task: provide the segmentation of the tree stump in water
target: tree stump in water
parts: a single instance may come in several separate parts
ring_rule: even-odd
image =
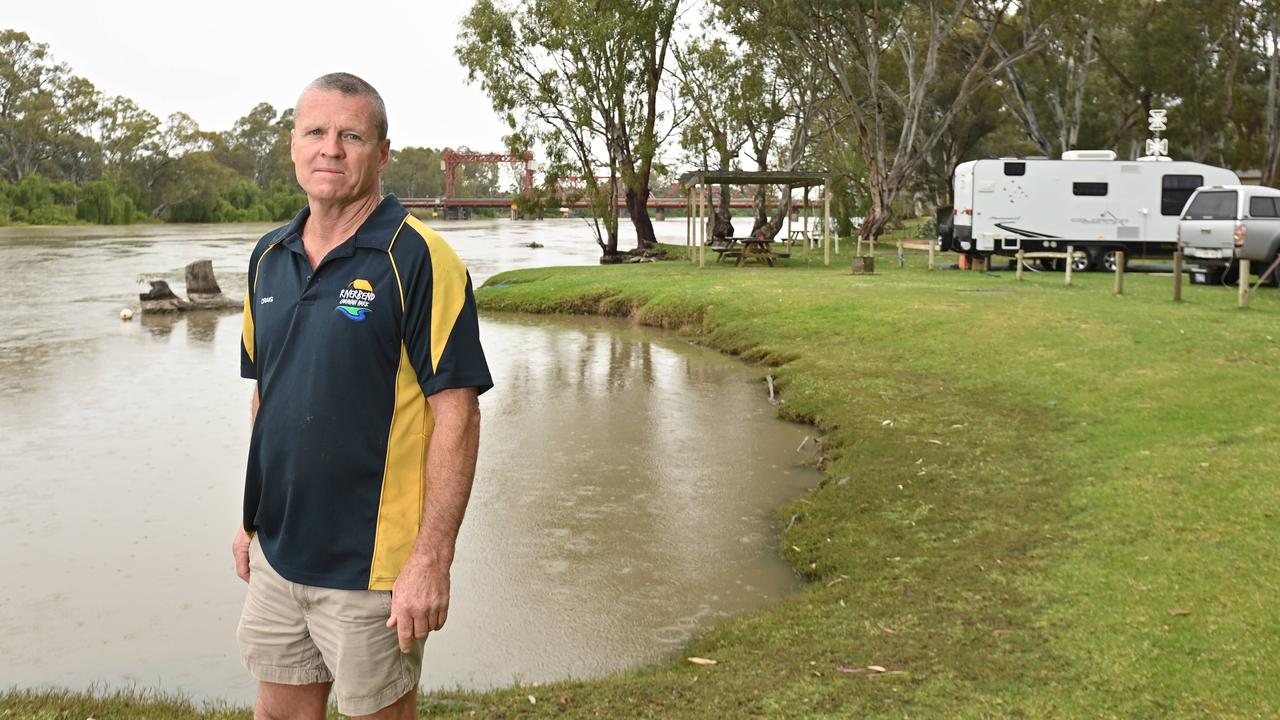
[[[192,262],[186,266],[186,286],[188,296],[192,299],[205,299],[220,295],[222,292],[213,273],[211,260],[206,259]]]
[[[206,259],[192,262],[186,266],[186,283],[188,298],[193,309],[231,309],[241,307],[243,303],[224,297],[213,273],[211,260]]]
[[[148,292],[139,294],[142,312],[177,312],[189,309],[191,304],[177,297],[164,280],[151,280],[150,284],[151,288]]]
[[[189,264],[186,268],[186,281],[189,300],[184,300],[178,297],[164,280],[150,280],[151,289],[145,293],[140,293],[141,308],[144,313],[162,313],[181,312],[193,310],[229,310],[242,308],[244,302],[230,299],[223,295],[214,275],[211,260],[200,260]]]

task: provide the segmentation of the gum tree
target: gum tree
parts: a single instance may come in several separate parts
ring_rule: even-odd
[[[659,148],[679,124],[669,106],[666,67],[678,3],[674,0],[596,0],[533,0],[513,5],[487,0],[477,0],[463,20],[456,53],[472,81],[479,81],[496,111],[506,118],[513,131],[513,144],[541,143],[561,174],[580,176],[592,201],[596,239],[607,259],[617,254],[619,216],[612,195],[619,182],[641,248],[656,242],[647,210],[650,182]],[[608,171],[602,183],[596,173],[601,166]]]
[[[798,55],[815,72],[815,86],[831,89],[821,100],[824,116],[851,129],[849,133],[865,167],[869,206],[860,230],[860,240],[871,241],[884,232],[894,201],[915,180],[957,116],[964,112],[976,91],[1004,73],[1006,67],[1038,49],[1042,30],[1029,27],[1026,43],[1000,56],[993,44],[1018,6],[1010,0],[810,0],[782,4],[767,0],[722,0],[721,4],[744,25],[773,28],[775,52]],[[937,106],[938,84],[946,76],[954,85],[949,104]],[[944,67],[963,68],[954,75],[942,73]]]
[[[74,179],[82,180],[90,165],[97,160],[97,150],[89,133],[99,114],[97,91],[89,81],[72,74],[66,65],[54,62],[45,44],[33,42],[26,33],[3,29],[0,33],[0,175],[15,183],[36,172],[65,173]]]

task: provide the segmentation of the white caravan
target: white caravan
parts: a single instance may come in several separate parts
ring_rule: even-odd
[[[1087,270],[1096,267],[1114,270],[1117,251],[1124,251],[1127,258],[1172,254],[1175,246],[1177,225],[1186,201],[1200,186],[1240,184],[1235,172],[1201,163],[1151,158],[1118,162],[1113,151],[1069,151],[1059,161],[1041,158],[976,160],[958,164],[953,177],[954,203],[951,232],[943,231],[943,248],[968,255],[1014,255],[1018,250],[1063,252],[1069,244],[1085,255],[1077,257],[1073,270]]]

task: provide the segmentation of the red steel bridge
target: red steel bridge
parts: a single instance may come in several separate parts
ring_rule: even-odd
[[[514,203],[514,197],[466,198],[457,196],[457,167],[464,164],[509,164],[517,166],[522,170],[522,190],[530,190],[533,186],[532,153],[528,152],[518,155],[505,153],[461,152],[446,149],[444,153],[445,195],[437,197],[413,198],[400,198],[405,207],[436,210],[445,218],[469,217],[473,208],[511,208]],[[651,194],[647,206],[662,211],[687,207],[687,199],[681,196],[662,197]],[[734,195],[729,202],[732,208],[752,208],[754,203],[752,196]],[[573,209],[590,208],[590,201],[579,199],[572,202],[563,202],[562,207]],[[567,184],[566,192],[583,187],[580,178],[566,178]],[[625,207],[625,200],[621,192],[615,192],[617,207]],[[597,177],[597,181],[609,182],[609,177]]]

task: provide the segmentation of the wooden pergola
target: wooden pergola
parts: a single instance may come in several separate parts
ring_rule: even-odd
[[[829,266],[831,254],[830,207],[832,173],[814,172],[746,171],[715,171],[694,171],[681,176],[680,183],[687,196],[687,234],[686,243],[692,260],[694,247],[698,247],[697,260],[699,267],[705,266],[708,229],[707,225],[711,214],[711,185],[788,185],[793,189],[802,188],[804,193],[803,210],[805,233],[805,256],[808,261],[810,243],[807,234],[810,207],[809,198],[810,188],[822,186],[824,264]],[[791,207],[788,211],[788,236],[791,220]],[[792,200],[789,193],[784,202],[791,206]]]

